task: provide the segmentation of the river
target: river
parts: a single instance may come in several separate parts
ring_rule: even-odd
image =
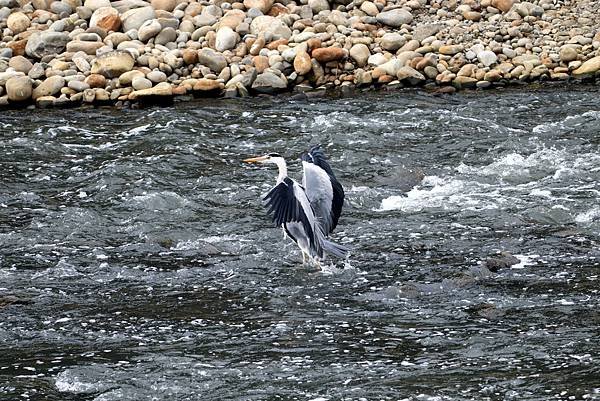
[[[598,87],[512,89],[438,96],[418,90],[357,94],[346,98],[298,99],[287,97],[196,101],[167,108],[4,111],[0,117],[0,400],[316,400],[600,400],[600,108]],[[348,260],[325,264],[320,271],[302,266],[300,251],[269,223],[260,200],[276,179],[275,169],[242,164],[244,158],[276,151],[287,158],[291,177],[300,178],[299,153],[321,142],[346,192],[346,205],[333,239],[353,249]],[[507,252],[517,257],[512,266],[490,267],[489,258],[504,259]]]

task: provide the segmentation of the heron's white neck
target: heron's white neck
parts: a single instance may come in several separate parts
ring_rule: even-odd
[[[271,158],[272,162],[276,164],[278,167],[279,172],[278,176],[277,181],[278,184],[282,182],[287,176],[287,166],[284,158],[280,157],[275,157]]]

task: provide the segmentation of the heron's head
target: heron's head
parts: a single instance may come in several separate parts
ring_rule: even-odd
[[[243,160],[244,162],[251,163],[257,163],[264,164],[269,163],[276,164],[278,165],[285,161],[284,160],[282,156],[276,153],[270,153],[270,154],[262,156],[251,158],[250,158]]]

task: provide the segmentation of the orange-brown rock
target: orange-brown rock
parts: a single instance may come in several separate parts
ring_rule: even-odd
[[[286,45],[289,43],[288,39],[282,38],[280,39],[279,39],[269,43],[266,47],[270,50],[277,50],[277,48],[281,45]]]
[[[267,15],[271,16],[276,17],[283,14],[289,14],[290,10],[286,7],[284,6],[280,3],[275,3],[271,8],[268,13]]]
[[[316,38],[312,38],[306,41],[309,50],[313,50],[321,47],[322,45],[322,43],[320,39]]]
[[[177,86],[172,89],[172,94],[175,96],[184,95],[187,93],[187,89],[186,86],[182,85]]]
[[[197,50],[193,49],[184,49],[182,52],[182,56],[184,63],[189,64],[195,64],[198,60],[198,54]]]
[[[293,62],[295,72],[301,75],[305,75],[309,73],[312,69],[311,58],[306,51],[299,51],[296,55],[294,59],[294,64]]]
[[[103,75],[97,74],[91,74],[87,77],[86,77],[85,81],[89,86],[90,84],[90,88],[104,88],[106,84],[106,79]]]
[[[513,6],[514,0],[492,0],[491,5],[496,8],[503,12],[508,12],[511,8]]]
[[[212,91],[221,90],[224,88],[224,84],[215,80],[203,78],[200,78],[195,84],[193,88],[196,91],[200,91],[207,92]]]
[[[391,82],[396,79],[396,78],[390,75],[385,74],[385,75],[380,76],[377,81],[378,81],[379,84],[386,84]]]
[[[253,63],[256,69],[259,74],[269,67],[269,62],[267,57],[265,56],[256,56],[254,57],[253,58]]]
[[[90,27],[98,27],[108,32],[111,31],[118,31],[121,26],[121,20],[119,14],[117,10],[111,7],[102,7],[94,11],[90,20]]]
[[[336,61],[344,59],[347,55],[347,51],[344,49],[336,47],[328,47],[326,48],[320,48],[312,50],[312,57],[321,63],[326,63],[332,61]]]
[[[23,40],[11,41],[7,44],[7,47],[11,48],[13,53],[13,56],[21,56],[25,55],[25,48],[27,43],[27,39],[21,39]]]

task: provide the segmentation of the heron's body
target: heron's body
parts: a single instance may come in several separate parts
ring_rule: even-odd
[[[349,249],[325,239],[337,225],[343,202],[343,190],[326,161],[323,152],[316,146],[306,154],[312,161],[305,161],[303,155],[303,186],[294,180],[287,176],[287,166],[284,159],[278,155],[274,154],[245,160],[249,162],[272,163],[278,166],[279,172],[276,184],[267,194],[264,198],[266,208],[276,226],[281,227],[284,231],[299,247],[303,254],[303,260],[307,256],[318,263],[327,254],[344,258],[347,254]],[[327,166],[323,168],[317,164],[323,162]]]

